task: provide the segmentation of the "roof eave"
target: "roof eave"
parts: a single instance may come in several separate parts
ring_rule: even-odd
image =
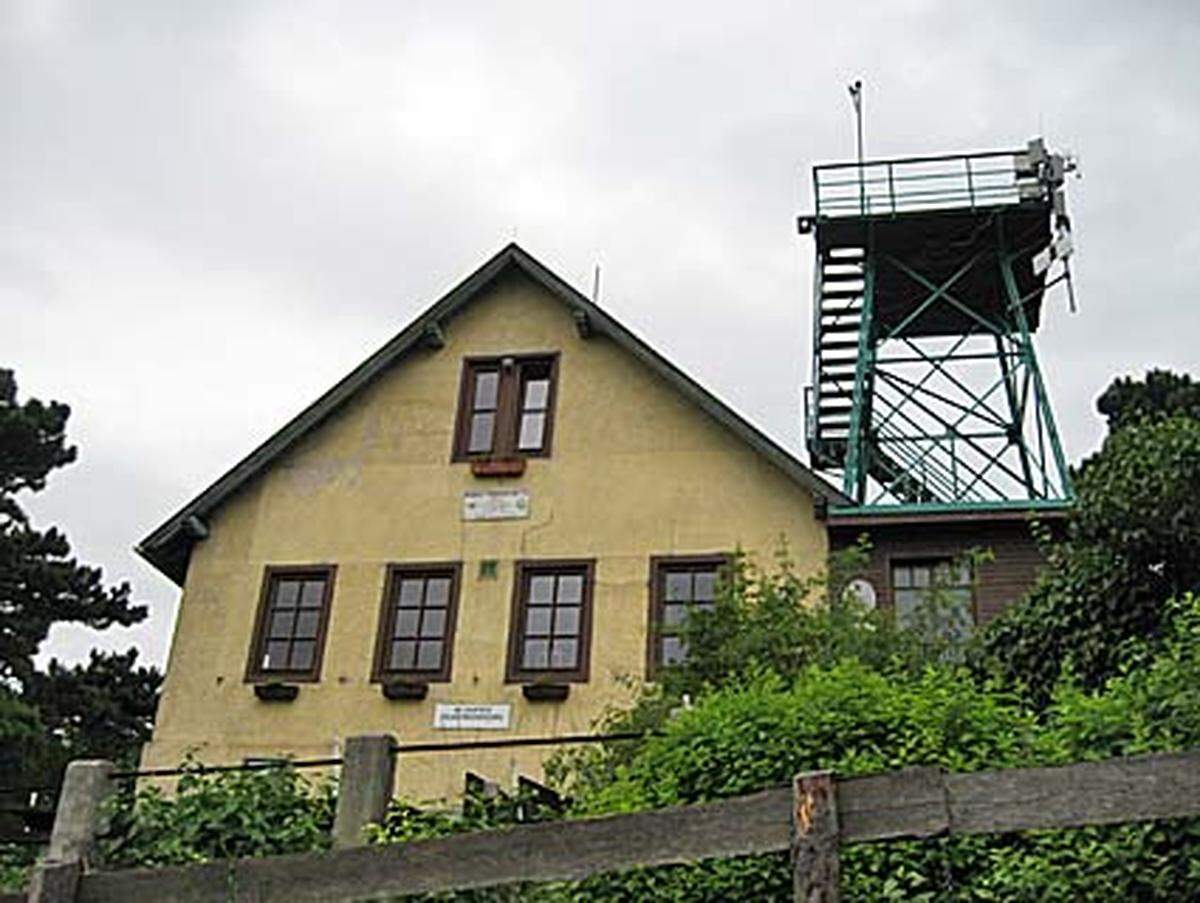
[[[1066,519],[1074,505],[1071,500],[1036,500],[998,500],[974,503],[909,505],[845,506],[832,506],[828,511],[827,526],[832,529],[871,526],[909,526],[925,524],[974,523],[1023,523],[1036,520],[1052,521]]]

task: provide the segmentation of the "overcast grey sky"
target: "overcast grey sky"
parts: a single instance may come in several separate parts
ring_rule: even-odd
[[[68,401],[81,459],[30,505],[41,523],[62,524],[82,558],[131,583],[153,613],[145,625],[96,637],[79,630],[55,630],[49,651],[76,658],[94,642],[118,649],[134,641],[153,662],[165,660],[178,591],[131,552],[133,544],[511,238],[587,292],[594,264],[602,264],[604,306],[785,445],[800,449],[800,387],[807,377],[811,243],[794,232],[794,216],[808,208],[808,166],[853,155],[853,124],[845,83],[864,78],[869,156],[1017,147],[1036,134],[1078,153],[1084,177],[1068,187],[1075,224],[1078,315],[1058,299],[1038,340],[1070,458],[1092,451],[1102,432],[1092,401],[1113,375],[1156,365],[1198,370],[1195,268],[1200,252],[1200,5],[1190,2],[1005,3],[922,0],[882,3],[415,3],[0,0],[0,365],[15,367],[23,394]]]

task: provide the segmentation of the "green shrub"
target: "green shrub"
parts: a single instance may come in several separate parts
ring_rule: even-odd
[[[265,856],[329,848],[335,802],[332,784],[326,781],[310,782],[289,765],[264,770],[206,775],[194,770],[184,772],[171,796],[152,786],[115,797],[109,811],[111,829],[100,845],[101,860],[106,867],[161,866],[236,857]]]
[[[899,680],[851,660],[826,668],[813,665],[792,682],[765,670],[744,685],[718,689],[668,720],[661,735],[647,739],[633,756],[595,783],[576,783],[578,814],[646,809],[729,797],[788,782],[797,771],[829,768],[842,775],[877,773],[912,765],[941,765],[956,772],[1029,763],[1036,754],[1037,724],[1012,695],[977,686],[959,668],[933,665],[912,679]],[[843,881],[848,899],[920,899],[922,894],[943,895],[947,882],[962,883],[979,868],[986,847],[975,839],[847,847],[843,852]],[[791,879],[785,855],[737,859],[589,879],[573,891],[582,899],[630,899],[650,895],[664,899],[790,899]]]
[[[1076,475],[1077,500],[1061,540],[1048,545],[1048,561],[1039,580],[1026,599],[1011,607],[986,630],[974,665],[981,672],[1024,687],[1032,700],[1045,705],[1066,667],[1085,687],[1096,688],[1119,672],[1131,649],[1143,641],[1161,639],[1167,615],[1163,601],[1200,589],[1200,419],[1183,413],[1124,423],[1106,438],[1103,448],[1083,464]]]
[[[851,659],[829,668],[812,666],[791,683],[768,671],[740,686],[725,687],[702,698],[692,707],[678,712],[663,726],[663,734],[646,739],[633,760],[599,785],[574,787],[586,811],[622,811],[723,798],[786,782],[798,771],[831,768],[843,774],[876,773],[915,764],[940,764],[954,770],[969,770],[998,763],[1028,761],[1035,723],[1011,695],[980,689],[957,668],[931,668],[912,680],[898,681]]]
[[[967,638],[942,629],[949,600],[934,586],[911,627],[900,627],[889,610],[870,609],[848,590],[849,581],[862,573],[868,564],[869,545],[864,537],[856,546],[831,554],[824,571],[806,575],[798,574],[785,546],[780,546],[772,569],[761,568],[740,553],[735,555],[719,583],[713,610],[693,612],[682,628],[689,652],[685,660],[658,675],[664,697],[675,700],[717,687],[741,682],[747,674],[764,669],[790,677],[813,665],[831,666],[851,657],[881,672],[916,674],[928,663],[960,658]]]
[[[498,789],[495,795],[488,796],[467,792],[460,809],[438,811],[420,808],[402,799],[393,799],[381,824],[367,826],[367,838],[371,843],[380,844],[405,842],[473,831],[477,831],[554,819],[560,813],[531,792],[523,789],[510,793]]]
[[[0,892],[22,892],[28,884],[29,874],[36,859],[36,848],[31,846],[11,844],[0,844]]]
[[[856,662],[808,670],[792,683],[768,673],[745,685],[715,691],[669,719],[661,735],[616,755],[619,764],[578,772],[576,812],[584,814],[633,810],[733,796],[785,782],[797,771],[828,767],[844,775],[894,770],[907,765],[934,764],[958,771],[1027,766],[1200,747],[1200,599],[1190,595],[1165,607],[1170,615],[1168,640],[1156,654],[1149,643],[1132,652],[1128,669],[1098,692],[1064,683],[1040,718],[1010,692],[975,684],[963,670],[937,665],[907,681],[883,675]],[[851,900],[965,900],[1192,899],[1200,895],[1200,818],[1115,826],[847,846],[842,852],[844,897]],[[786,859],[783,855],[729,860],[595,877],[559,894],[570,899],[790,899],[791,888]],[[603,749],[592,757],[614,756]]]
[[[1053,705],[1047,714],[1043,747],[1055,760],[1065,762],[1195,748],[1200,748],[1200,595],[1189,593],[1164,605],[1167,616],[1166,635],[1161,644],[1146,642],[1131,644],[1122,674],[1109,680],[1101,692],[1090,692],[1068,679],[1056,689]]]
[[[758,567],[741,554],[735,555],[718,586],[713,610],[692,613],[682,627],[689,651],[684,662],[662,670],[655,684],[640,686],[634,706],[610,711],[597,726],[601,732],[654,732],[662,728],[679,709],[724,687],[743,687],[771,673],[788,682],[815,667],[832,668],[845,661],[857,662],[874,675],[903,682],[920,676],[926,667],[961,660],[972,639],[968,634],[944,629],[955,603],[950,593],[936,584],[916,611],[913,626],[900,627],[889,610],[870,609],[846,589],[850,581],[864,570],[870,549],[864,538],[856,546],[831,555],[825,572],[800,576],[783,546],[777,551],[774,570]],[[547,777],[567,792],[578,782],[597,786],[613,781],[616,769],[640,748],[632,743],[607,746],[601,754],[583,747],[561,753],[546,764]],[[972,564],[987,555],[973,550],[965,556]]]

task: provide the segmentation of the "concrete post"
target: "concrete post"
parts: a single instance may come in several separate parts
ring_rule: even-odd
[[[395,771],[394,736],[385,734],[353,737],[347,738],[344,750],[333,833],[334,848],[346,848],[364,845],[363,830],[368,823],[381,823],[393,794]]]
[[[27,898],[30,903],[68,903],[74,901],[80,876],[92,854],[96,837],[100,830],[101,807],[113,790],[112,777],[114,764],[105,760],[76,760],[67,766],[57,807],[48,850],[44,860],[34,872]]]

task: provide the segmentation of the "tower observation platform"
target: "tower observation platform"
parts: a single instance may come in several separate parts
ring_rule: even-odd
[[[1072,499],[1070,479],[1034,345],[1050,289],[1062,284],[1070,291],[1071,236],[1063,183],[1074,164],[1036,139],[1020,150],[817,165],[813,170],[814,214],[799,218],[799,230],[815,239],[812,384],[805,391],[806,442],[814,467],[836,475],[859,509],[967,509],[973,507],[1061,507]]]

